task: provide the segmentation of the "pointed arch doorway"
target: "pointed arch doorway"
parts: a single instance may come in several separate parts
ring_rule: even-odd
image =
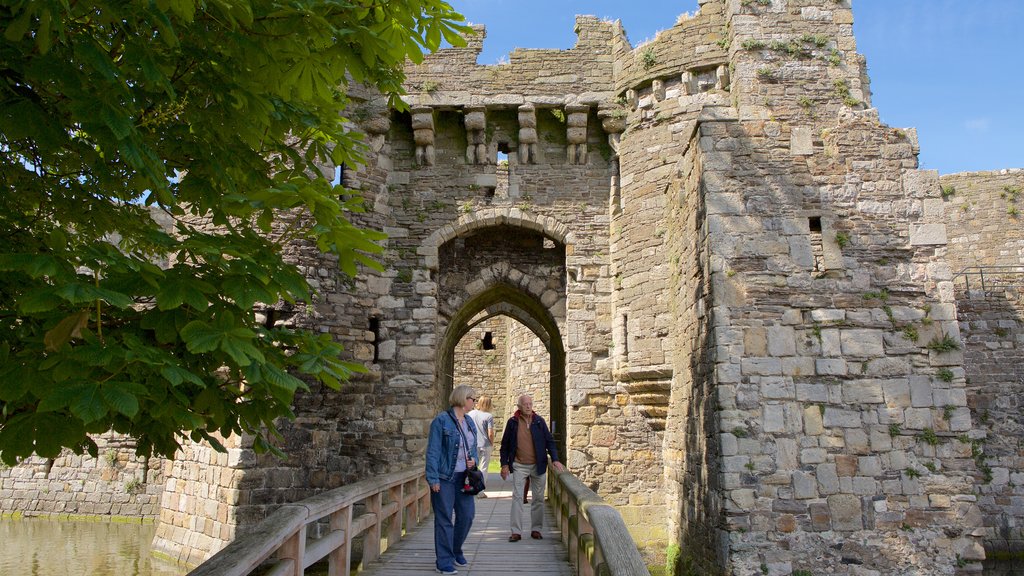
[[[530,393],[537,402],[537,412],[546,418],[552,429],[560,455],[566,455],[565,353],[559,329],[553,318],[539,301],[508,285],[496,284],[465,303],[448,324],[439,348],[438,377],[442,391],[450,391],[456,383],[467,383],[494,396],[494,412],[498,441],[505,422],[515,409],[515,401],[521,393]],[[478,379],[489,374],[503,382],[483,382]],[[473,362],[474,351],[482,360]],[[488,339],[495,348],[486,348]],[[504,366],[491,366],[498,362]]]
[[[523,214],[515,216],[481,211],[462,218],[457,226],[439,231],[424,245],[422,253],[436,271],[437,337],[435,372],[439,400],[444,400],[457,381],[461,383],[469,365],[464,361],[476,352],[478,363],[486,353],[504,363],[504,371],[496,371],[503,379],[503,409],[493,412],[500,429],[514,409],[515,400],[521,392],[533,393],[540,401],[536,410],[546,417],[553,430],[562,459],[566,458],[566,356],[564,340],[566,309],[566,268],[567,236],[565,228],[550,218]]]

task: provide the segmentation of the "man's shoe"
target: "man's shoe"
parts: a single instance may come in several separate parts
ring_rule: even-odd
[[[455,565],[458,567],[464,567],[468,565],[468,560],[463,556],[457,556],[454,561]]]
[[[521,535],[519,534],[511,534],[508,539],[509,542],[517,542],[521,540]]]
[[[543,539],[543,536],[541,532],[537,531],[532,531],[531,534],[531,538],[538,540]]]
[[[457,575],[458,573],[457,569],[451,568],[453,569],[442,570],[444,569],[436,569],[437,573],[445,575]]]

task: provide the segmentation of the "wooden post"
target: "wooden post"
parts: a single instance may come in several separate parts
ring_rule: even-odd
[[[373,524],[366,532],[363,544],[363,562],[364,566],[380,557],[382,525],[382,494],[378,492],[367,499],[367,511],[375,515],[375,520]]]
[[[404,511],[403,484],[399,483],[389,489],[389,498],[391,502],[396,502],[398,505],[394,513],[388,520],[387,543],[388,549],[396,544],[402,537],[402,522],[404,515]]]
[[[289,576],[303,576],[304,553],[306,534],[306,525],[303,525],[299,530],[286,540],[278,550],[278,557],[281,559],[289,559],[293,560],[292,567]]]
[[[329,555],[329,563],[328,576],[348,576],[350,572],[352,541],[352,506],[349,505],[330,515],[330,528],[332,532],[340,530],[344,532],[344,539],[340,547],[333,550]]]

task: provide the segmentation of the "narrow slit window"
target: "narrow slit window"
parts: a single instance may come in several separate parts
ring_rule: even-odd
[[[808,219],[810,238],[811,249],[813,258],[813,272],[821,272],[825,271],[822,226],[821,217],[814,216]]]
[[[380,320],[376,317],[371,317],[369,320],[369,329],[372,334],[373,356],[373,362],[376,363],[379,361],[379,349],[381,340],[380,329]]]
[[[495,346],[493,340],[493,335],[491,331],[486,331],[482,338],[482,348],[485,350],[494,350]]]
[[[628,358],[628,315],[622,315],[622,338],[623,358]]]

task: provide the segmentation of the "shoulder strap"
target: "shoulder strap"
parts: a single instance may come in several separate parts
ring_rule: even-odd
[[[446,411],[446,412],[455,424],[458,431],[462,439],[465,448],[467,463],[470,458],[470,453],[469,449],[468,442],[462,429],[457,420],[454,416],[451,411]]]

